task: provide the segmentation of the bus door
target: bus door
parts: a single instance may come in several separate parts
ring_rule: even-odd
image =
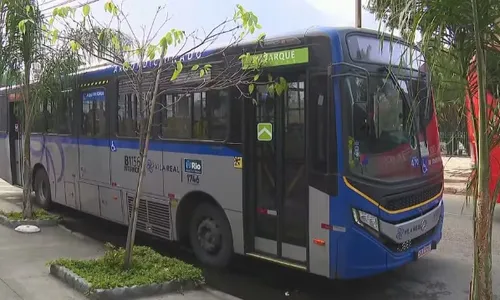
[[[22,177],[23,151],[23,145],[21,137],[22,136],[21,121],[19,117],[21,113],[20,109],[22,108],[21,95],[20,93],[13,93],[8,95],[9,107],[9,116],[8,120],[9,124],[9,145],[11,157],[10,161],[11,165],[12,179],[12,184],[21,186],[23,183]]]
[[[101,205],[99,201],[99,193],[98,184],[110,185],[110,151],[109,128],[109,95],[113,94],[106,89],[109,85],[105,86],[96,84],[96,82],[82,84],[84,87],[79,91],[77,105],[77,109],[80,110],[80,127],[78,147],[79,155],[79,201],[80,209],[85,212],[100,216],[101,212]]]
[[[290,78],[286,78],[289,86],[288,90],[280,96],[270,94],[265,85],[256,86],[256,103],[248,105],[245,114],[245,193],[246,251],[248,255],[304,269],[307,262],[306,250],[308,215],[308,186],[306,173],[305,132],[305,76],[301,75]]]

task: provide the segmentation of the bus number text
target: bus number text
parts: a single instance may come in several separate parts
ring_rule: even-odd
[[[187,174],[187,181],[188,183],[198,185],[200,181],[199,178],[199,176],[194,174]]]
[[[125,155],[124,158],[124,170],[127,172],[139,173],[141,164],[140,157],[136,156],[129,156]]]

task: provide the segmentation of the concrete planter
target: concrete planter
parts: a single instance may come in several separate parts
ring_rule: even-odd
[[[13,229],[21,225],[32,225],[40,227],[46,227],[57,226],[60,221],[60,219],[43,220],[13,220],[7,219],[9,218],[5,216],[0,214],[0,224],[1,224],[8,227]]]
[[[181,282],[167,282],[159,284],[155,284],[139,286],[112,288],[114,289],[99,289],[93,290],[88,282],[65,267],[55,264],[50,264],[50,274],[69,285],[74,289],[80,292],[90,299],[99,300],[113,300],[130,299],[157,295],[162,294],[193,290],[199,287],[198,285],[191,281]]]

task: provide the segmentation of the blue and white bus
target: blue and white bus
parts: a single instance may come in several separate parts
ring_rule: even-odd
[[[351,28],[315,28],[300,33],[266,40],[258,45],[244,45],[230,48],[216,54],[196,53],[181,57],[187,71],[197,61],[211,62],[214,73],[229,56],[237,57],[252,47],[272,60],[263,71],[287,79],[288,89],[281,95],[270,93],[264,85],[255,87],[255,102],[243,97],[238,87],[187,92],[193,82],[187,81],[160,87],[162,94],[159,102],[165,108],[156,112],[140,207],[138,229],[158,237],[189,244],[200,261],[210,266],[225,267],[234,254],[250,256],[331,278],[357,278],[377,274],[412,262],[436,248],[442,236],[443,216],[443,170],[439,149],[435,112],[427,74],[421,63],[404,59],[408,49],[420,55],[417,48],[387,36],[382,43],[378,32]],[[127,224],[138,177],[138,119],[139,103],[128,78],[118,67],[110,66],[91,71],[83,71],[76,76],[75,85],[63,88],[57,100],[45,98],[44,111],[35,121],[31,142],[34,188],[38,204],[47,209],[54,202],[122,224]],[[22,148],[19,124],[14,111],[19,102],[19,87],[2,88],[0,102],[0,177],[15,185],[23,185],[21,174]],[[414,111],[418,118],[409,120]]]

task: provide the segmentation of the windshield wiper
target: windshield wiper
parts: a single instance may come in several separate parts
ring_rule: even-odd
[[[391,71],[389,67],[385,66],[383,67],[380,68],[380,69],[386,72],[390,77],[393,83],[397,88],[405,103],[407,103],[408,107],[410,108],[410,112],[413,112],[414,114],[414,108],[412,105],[412,104],[406,95],[406,94],[402,88],[398,81],[398,79],[394,73],[394,72]],[[415,124],[413,121],[412,123],[414,128],[412,129],[417,129],[415,128]]]
[[[400,84],[396,75],[391,71],[389,67],[385,66],[381,68],[381,69],[385,71],[390,77],[393,83],[398,89],[403,99],[407,104],[414,116],[415,116],[415,108],[408,98],[406,94]],[[427,134],[424,126],[423,125],[423,121],[420,114],[420,101],[418,101],[417,105],[419,106],[417,107],[416,107],[418,114],[418,127],[421,128],[423,133],[425,146],[428,147],[427,136]],[[415,131],[415,135],[418,143],[420,142],[418,136],[418,132],[421,130],[416,130],[417,126],[414,121],[412,123]],[[421,157],[423,155],[422,154],[419,146],[419,151]],[[407,88],[411,89],[411,87]]]

